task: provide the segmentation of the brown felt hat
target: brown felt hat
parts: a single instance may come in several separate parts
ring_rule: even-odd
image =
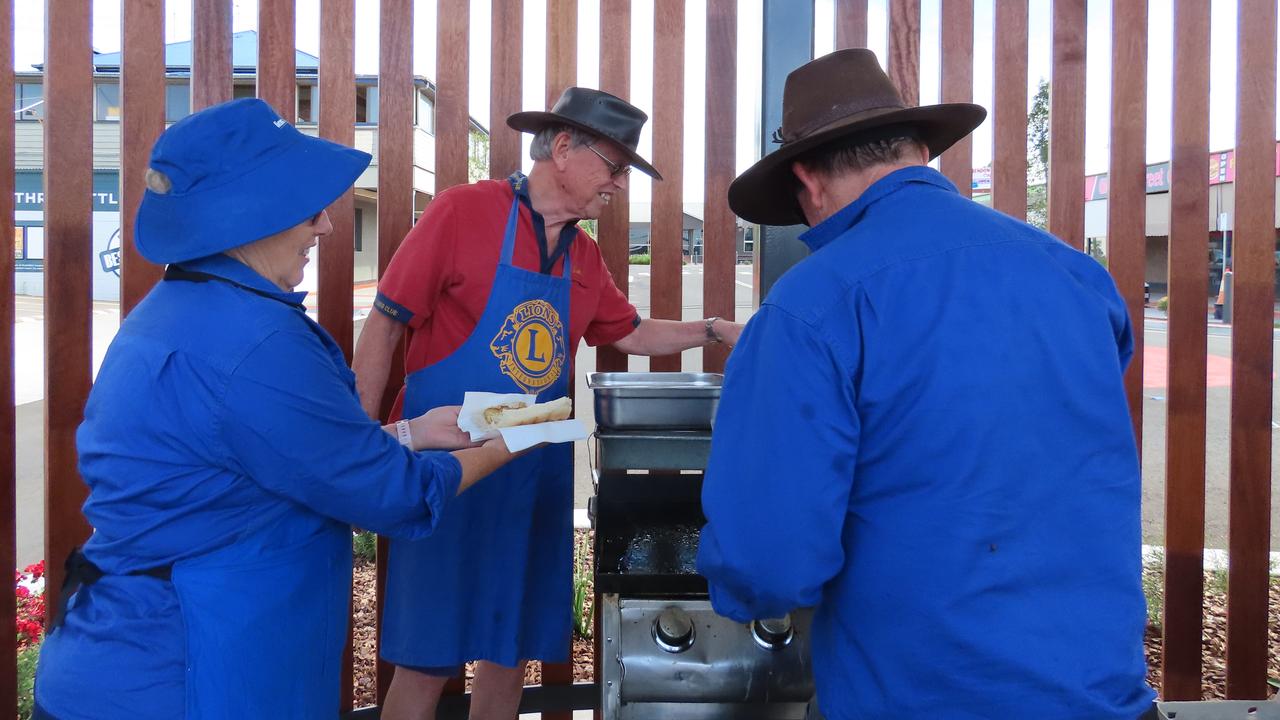
[[[528,111],[516,113],[508,117],[507,124],[513,129],[534,134],[549,124],[568,125],[612,141],[624,152],[628,163],[656,180],[663,180],[657,170],[636,152],[643,126],[648,118],[644,112],[612,94],[598,90],[578,87],[568,87],[549,111]]]
[[[986,118],[986,110],[977,104],[953,103],[907,108],[873,52],[862,48],[836,51],[803,65],[789,74],[784,87],[782,127],[773,134],[780,147],[744,172],[729,187],[728,198],[731,209],[739,216],[753,223],[782,226],[806,223],[793,192],[792,161],[824,144],[857,135],[880,136],[898,131],[914,136],[928,147],[931,160],[974,130]]]

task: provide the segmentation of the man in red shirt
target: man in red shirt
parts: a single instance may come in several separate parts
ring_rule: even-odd
[[[531,173],[447,189],[439,194],[404,241],[381,280],[374,311],[366,321],[352,362],[365,411],[376,417],[395,347],[407,328],[406,383],[392,412],[395,417],[444,404],[459,404],[465,391],[524,392],[549,400],[568,394],[573,354],[581,339],[634,354],[665,355],[715,342],[736,343],[742,325],[715,318],[689,322],[641,318],[611,278],[597,246],[575,223],[596,217],[626,184],[632,166],[660,181],[661,175],[635,152],[646,114],[618,98],[597,90],[570,87],[549,112],[522,112],[507,119],[512,129],[533,133]],[[471,706],[472,718],[515,717],[527,660],[567,661],[571,621],[572,457],[569,445],[555,445],[530,452],[484,484],[491,492],[481,499],[474,490],[451,502],[449,513],[428,542],[393,542],[389,562],[381,657],[398,666],[382,714],[387,720],[432,719],[444,683],[468,661],[478,660]]]

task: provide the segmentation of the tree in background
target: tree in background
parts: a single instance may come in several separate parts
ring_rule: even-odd
[[[1028,195],[1027,222],[1043,229],[1047,227],[1047,191],[1049,156],[1049,134],[1050,86],[1047,80],[1041,79],[1028,116],[1027,151],[1028,173]]]
[[[468,154],[468,183],[488,178],[489,154],[489,135],[471,128],[469,135]]]

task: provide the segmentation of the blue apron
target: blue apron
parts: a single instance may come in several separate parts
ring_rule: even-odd
[[[557,662],[567,660],[571,628],[572,444],[558,444],[528,452],[454,499],[431,537],[415,541],[391,540],[381,653],[384,659],[400,666],[442,668],[473,660],[486,660],[510,667],[527,658]],[[537,394],[540,402],[568,394],[570,367],[568,330],[571,266],[567,251],[561,277],[521,269],[511,265],[519,212],[519,188],[526,178],[517,175],[510,179],[516,191],[505,230],[500,260],[486,308],[471,335],[455,353],[406,377],[403,417],[413,417],[437,406],[461,404],[465,391]]]
[[[185,719],[190,720],[227,720],[252,717],[336,718],[339,711],[342,651],[346,640],[352,566],[351,531],[349,525],[305,511],[287,509],[261,519],[230,544],[214,552],[176,562],[163,573],[151,571],[129,575],[105,575],[81,556],[81,565],[97,571],[85,577],[71,578],[63,626],[51,631],[77,633],[77,626],[111,621],[94,610],[96,594],[118,595],[121,583],[167,583],[176,595],[185,634]],[[299,309],[299,313],[320,339],[354,395],[354,378],[333,338]],[[170,267],[165,280],[225,281],[266,297],[278,298],[217,276]],[[176,718],[177,708],[149,708],[149,713]],[[80,706],[90,709],[93,698],[85,697]]]

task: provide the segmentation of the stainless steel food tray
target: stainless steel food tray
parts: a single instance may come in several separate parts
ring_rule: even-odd
[[[721,392],[722,375],[714,373],[643,373],[618,372],[614,373],[592,373],[588,375],[588,386],[594,391],[594,413],[598,428],[614,430],[659,429],[710,429]]]

